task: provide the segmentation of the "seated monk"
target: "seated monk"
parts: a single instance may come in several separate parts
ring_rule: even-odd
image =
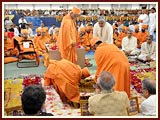
[[[81,29],[80,27],[79,40],[79,44],[85,48],[87,52],[88,51],[90,50],[90,43],[88,39],[88,35],[86,33],[86,29],[87,28],[83,27]]]
[[[121,48],[122,43],[122,39],[127,36],[128,27],[124,26],[122,28],[122,32],[120,32],[118,37],[115,41],[115,45],[120,48]]]
[[[8,32],[5,32],[4,35],[4,63],[7,64],[5,63],[15,62],[19,59],[17,58],[12,57],[16,55],[17,55],[18,51],[18,49],[16,48],[14,48],[14,44],[13,39],[8,38]]]
[[[44,28],[46,31],[46,37],[50,39],[51,39],[50,34],[48,32],[48,27],[44,27]]]
[[[56,45],[56,43],[58,39],[59,32],[59,28],[55,28],[55,33],[53,33],[53,35],[51,37],[50,43],[54,45]]]
[[[141,33],[140,31],[138,35],[139,41],[138,48],[140,48],[142,43],[145,42],[146,42],[147,38],[147,36],[150,34],[146,31],[148,26],[147,24],[143,24],[142,26]]]
[[[115,40],[117,39],[119,35],[118,30],[114,25],[113,27],[113,42],[115,45]]]
[[[37,28],[36,31],[37,34],[36,35],[34,38],[34,43],[37,47],[36,43],[37,44],[39,37],[40,39],[41,33],[41,28]]]
[[[25,48],[23,42],[23,40],[30,40],[32,39],[28,38],[28,30],[26,29],[22,29],[21,32],[21,37],[17,37],[16,40],[18,44],[17,43],[17,47],[20,53],[21,52],[34,51],[34,49],[35,49],[33,45],[30,45],[29,48]],[[18,57],[21,59],[27,59],[31,60],[36,59],[36,64],[39,64],[39,60],[40,62],[37,51],[36,54],[25,54]]]
[[[60,61],[54,60],[50,60],[50,63],[44,75],[44,84],[45,86],[54,85],[54,87],[58,94],[59,94],[62,101],[63,102],[68,102],[79,103],[80,101],[80,97],[79,84],[80,80],[90,76],[90,74],[88,68],[84,67],[86,68],[81,69],[80,66],[73,63],[65,59],[61,59]]]
[[[135,25],[135,32],[133,32],[133,36],[137,38],[137,44],[139,44],[139,32],[140,34],[139,30],[139,26],[137,25]]]
[[[88,35],[88,40],[90,41],[93,37],[93,27],[91,26],[87,26],[86,28],[86,32]]]
[[[47,68],[49,60],[49,55],[47,51],[47,49],[45,45],[47,42],[48,44],[50,40],[46,35],[46,29],[42,28],[41,31],[41,35],[37,43],[37,49],[38,55],[44,56],[43,57],[44,66],[46,66]]]

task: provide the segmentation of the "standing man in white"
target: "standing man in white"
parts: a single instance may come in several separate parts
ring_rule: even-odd
[[[152,35],[153,35],[156,28],[156,10],[153,6],[153,8],[151,8],[151,13],[149,15],[149,34]]]
[[[143,24],[147,24],[148,26],[149,22],[149,16],[147,15],[147,11],[143,9],[142,12],[143,13],[139,16],[138,20],[139,22],[140,32],[142,27]]]
[[[95,37],[99,37],[102,42],[107,42],[105,43],[113,44],[113,29],[110,23],[106,22],[104,17],[102,16],[100,16],[97,23],[94,25],[93,32],[93,39]]]

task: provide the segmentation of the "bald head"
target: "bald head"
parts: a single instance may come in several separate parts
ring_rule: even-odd
[[[106,71],[103,71],[100,75],[98,79],[98,83],[101,88],[101,89],[106,90],[111,90],[113,87],[115,83],[115,82],[114,78],[112,74]]]

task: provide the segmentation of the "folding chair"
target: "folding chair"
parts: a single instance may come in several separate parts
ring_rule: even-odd
[[[38,64],[35,63],[37,63],[37,59],[36,58],[38,58],[38,57],[35,50],[34,45],[32,40],[22,40],[20,45],[19,46],[19,52],[17,64],[17,67],[20,68],[34,67],[38,67],[39,65],[39,61]],[[23,59],[23,55],[33,55],[35,58],[36,59],[31,60],[27,59]],[[23,46],[23,49],[20,47]]]

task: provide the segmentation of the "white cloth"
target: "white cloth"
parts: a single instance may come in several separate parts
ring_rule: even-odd
[[[131,51],[131,55],[135,55],[138,54],[139,50],[138,52],[137,45],[137,38],[133,36],[129,39],[128,36],[126,38],[125,36],[122,40],[122,50],[129,51]]]
[[[44,15],[50,15],[50,12],[49,11],[45,11]]]
[[[18,21],[19,24],[23,23],[27,23],[26,19],[25,19],[22,21],[21,17]]]
[[[150,35],[153,35],[154,31],[156,27],[156,13],[150,13],[149,16],[149,31]]]
[[[135,26],[133,25],[129,25],[129,29],[132,30],[133,33],[135,30]]]
[[[14,23],[10,20],[5,20],[5,24],[4,22],[5,25],[9,24],[13,24]]]
[[[94,25],[93,32],[93,37],[99,37],[102,42],[107,42],[105,43],[113,44],[113,29],[111,25],[111,23],[110,25],[107,21],[105,24],[103,28],[102,29],[102,37],[101,34],[101,27],[100,27],[98,22]]]
[[[147,24],[148,26],[149,22],[149,16],[146,14],[141,14],[138,19],[139,22],[139,18],[140,19],[144,21],[141,23],[139,23],[139,27],[141,27],[139,29],[141,32],[142,24]]]
[[[150,115],[148,116],[152,115],[156,115],[156,95],[152,95],[147,98],[147,99],[143,101],[140,108],[140,112],[144,115]]]
[[[150,56],[152,60],[156,60],[156,43],[152,41],[152,44],[150,45],[147,44],[147,42],[142,43],[141,48],[141,53],[138,57],[138,59],[146,61],[144,60],[146,60],[146,56]]]
[[[50,28],[48,33],[50,34],[54,34],[55,32],[55,28],[57,27],[54,28],[52,27]]]

